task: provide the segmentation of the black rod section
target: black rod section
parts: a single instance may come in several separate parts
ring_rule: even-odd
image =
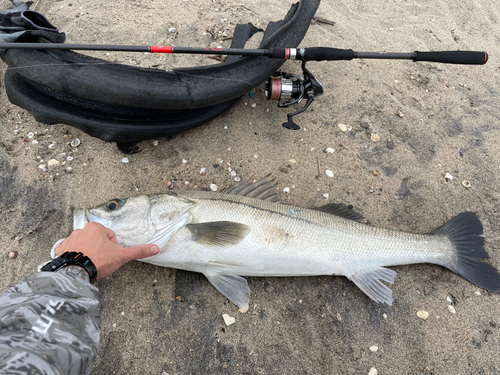
[[[268,55],[268,49],[246,49],[226,48],[228,49],[220,48],[205,48],[183,47],[172,47],[172,53],[197,54],[209,54],[232,55],[255,56],[264,56]]]
[[[476,65],[483,65],[487,62],[488,58],[488,54],[486,52],[468,51],[452,51],[430,52],[421,52],[417,51],[412,54],[414,55],[413,60],[416,61],[425,61],[441,63],[459,64]]]
[[[108,51],[140,52],[150,52],[150,46],[115,45],[86,44],[70,44],[48,43],[0,43],[0,49],[25,49],[42,50],[46,49],[59,50],[85,50]]]
[[[409,60],[413,58],[413,54],[411,53],[404,53],[382,52],[354,52],[354,58],[371,59],[405,59]]]
[[[265,56],[269,54],[269,50],[265,49],[241,49],[229,48],[225,49],[221,48],[208,48],[186,47],[171,47],[141,46],[121,45],[87,44],[70,44],[48,43],[0,43],[0,49],[22,49],[45,50],[84,50],[107,51],[140,52],[182,53],[185,54],[208,54],[231,55],[256,56]]]
[[[450,51],[422,52],[416,51],[412,53],[373,52],[354,52],[354,58],[373,59],[410,59],[414,61],[424,61],[440,63],[476,65],[484,65],[488,59],[488,55],[486,52],[470,51]]]

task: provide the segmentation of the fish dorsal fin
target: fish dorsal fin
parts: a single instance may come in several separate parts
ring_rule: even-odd
[[[263,178],[255,182],[253,180],[249,180],[238,186],[233,186],[223,192],[223,193],[242,196],[259,199],[272,202],[281,202],[281,197],[276,188],[276,184],[274,180],[270,179],[270,175],[268,175]]]
[[[364,219],[364,217],[353,209],[346,205],[341,203],[334,203],[330,204],[319,207],[313,208],[312,209],[341,217],[352,220],[356,221],[360,221]]]
[[[220,221],[216,222],[209,222],[193,224],[187,224],[186,228],[190,230],[193,235],[193,240],[201,244],[213,247],[223,247],[237,244],[244,239],[246,235],[250,232],[250,227],[244,224],[227,221]]]
[[[392,291],[384,284],[380,280],[393,284],[397,274],[396,272],[390,269],[378,266],[375,267],[355,272],[351,275],[347,277],[356,284],[365,294],[378,303],[386,303],[391,306],[393,301],[392,296]]]

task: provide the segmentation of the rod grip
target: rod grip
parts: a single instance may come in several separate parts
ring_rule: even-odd
[[[322,47],[313,47],[311,48],[297,49],[296,60],[311,61],[325,61],[352,60],[354,57],[354,51],[351,49],[342,49]]]
[[[415,55],[412,59],[415,61],[425,61],[442,63],[457,64],[479,65],[483,65],[487,62],[488,58],[488,54],[486,52],[468,51],[452,51],[430,52],[421,52],[417,51],[413,53]]]

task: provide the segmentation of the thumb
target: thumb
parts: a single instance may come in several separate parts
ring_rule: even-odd
[[[145,258],[158,254],[160,249],[157,245],[146,244],[140,245],[132,247],[126,248],[123,250],[125,261],[127,262],[133,260]]]

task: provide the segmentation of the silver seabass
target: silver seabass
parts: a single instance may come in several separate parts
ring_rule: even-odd
[[[81,228],[90,221],[97,222],[113,230],[120,245],[133,246],[145,243],[158,244],[161,250],[158,255],[142,260],[152,264],[203,273],[218,290],[243,310],[247,310],[250,293],[246,280],[242,276],[293,276],[338,275],[346,276],[374,301],[392,304],[392,291],[381,280],[393,284],[397,272],[384,267],[418,263],[432,263],[442,265],[459,274],[478,286],[494,292],[500,291],[500,277],[494,266],[473,260],[489,258],[485,250],[482,225],[474,213],[464,212],[428,236],[378,228],[357,222],[358,216],[344,205],[328,205],[313,210],[277,203],[280,199],[272,183],[267,177],[255,183],[248,182],[225,193],[194,191],[183,191],[113,200],[92,209],[74,211],[74,228]]]

